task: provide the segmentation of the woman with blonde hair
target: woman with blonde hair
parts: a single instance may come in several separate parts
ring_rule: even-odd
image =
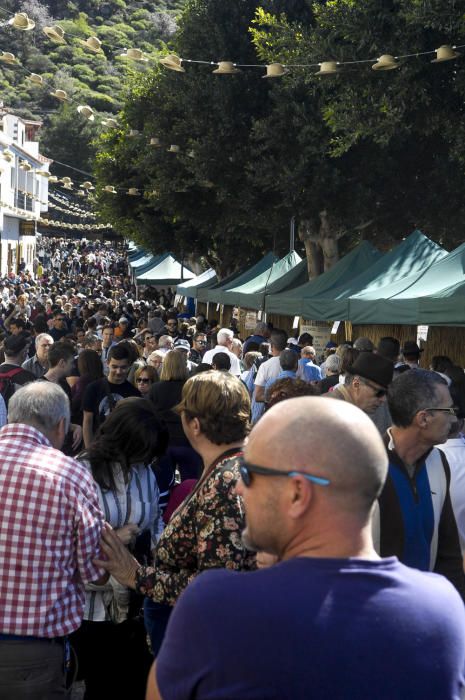
[[[151,636],[153,650],[155,657],[161,645],[171,610],[185,587],[204,569],[225,568],[236,570],[250,570],[256,567],[256,555],[245,549],[240,534],[245,524],[242,502],[235,489],[238,480],[244,441],[249,431],[250,399],[247,390],[240,380],[227,372],[209,371],[191,377],[184,386],[181,402],[177,409],[181,415],[183,428],[192,446],[202,457],[204,467],[202,474],[193,491],[173,514],[164,531],[155,550],[153,567],[141,566],[120,544],[112,531],[105,530],[102,548],[107,559],[97,562],[123,584],[147,595],[145,606],[146,625]]]

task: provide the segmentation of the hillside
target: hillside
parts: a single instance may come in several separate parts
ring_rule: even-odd
[[[41,135],[41,150],[52,158],[88,170],[93,154],[92,139],[102,128],[102,117],[115,115],[120,108],[127,75],[134,71],[145,70],[176,30],[176,18],[184,4],[184,0],[155,0],[155,2],[115,0],[79,0],[75,2],[28,0],[19,3],[10,0],[1,4],[0,13],[2,24],[0,50],[15,54],[16,64],[0,63],[0,95],[4,105],[23,117],[44,120],[44,126]],[[30,31],[20,31],[7,23],[18,12],[26,13],[36,26]],[[44,33],[43,28],[57,25],[64,31],[64,43],[55,43]],[[134,62],[120,56],[129,48],[141,49],[148,62]],[[88,105],[95,111],[95,118],[91,124],[75,112],[77,105]],[[101,51],[94,53],[81,43],[90,37],[97,37],[101,45]],[[65,90],[68,101],[62,102],[49,94],[57,90]],[[38,74],[43,81],[41,86],[30,81],[30,73]]]

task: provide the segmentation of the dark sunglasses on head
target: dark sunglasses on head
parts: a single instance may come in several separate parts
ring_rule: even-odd
[[[313,483],[322,486],[326,486],[330,484],[330,480],[300,471],[296,470],[285,471],[277,470],[249,463],[242,459],[240,466],[240,472],[243,483],[247,487],[251,486],[252,478],[252,474],[257,474],[265,476],[283,476],[292,477],[300,475]]]

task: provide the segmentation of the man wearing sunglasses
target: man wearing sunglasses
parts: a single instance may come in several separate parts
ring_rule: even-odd
[[[283,401],[269,410],[255,426],[246,445],[237,493],[243,500],[247,521],[241,540],[249,548],[265,551],[280,560],[276,565],[255,572],[237,573],[221,570],[205,572],[188,586],[173,610],[164,642],[149,680],[147,699],[194,700],[244,698],[307,700],[313,698],[376,700],[399,698],[458,699],[465,662],[465,615],[463,604],[453,587],[443,578],[406,568],[396,558],[380,559],[372,545],[371,514],[387,473],[387,459],[381,437],[369,417],[352,405],[314,396]]]
[[[351,367],[346,371],[344,384],[328,394],[329,397],[340,399],[353,404],[371,416],[381,404],[386,401],[387,389],[392,380],[394,368],[393,363],[380,355],[369,352],[361,352]]]
[[[393,424],[386,433],[385,441],[389,462],[388,476],[379,500],[379,509],[374,520],[375,543],[382,556],[396,555],[406,565],[426,571],[433,571],[447,577],[465,600],[465,579],[457,526],[452,507],[449,488],[451,476],[450,468],[445,455],[433,446],[445,443],[456,421],[456,413],[447,383],[438,373],[419,369],[405,371],[393,381],[389,389],[388,402]]]

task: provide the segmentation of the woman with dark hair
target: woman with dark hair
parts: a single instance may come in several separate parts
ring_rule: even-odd
[[[85,390],[88,385],[95,380],[103,378],[103,368],[101,359],[97,351],[86,349],[80,352],[77,359],[77,365],[79,373],[79,377],[73,385],[71,389],[71,400],[72,422],[82,425],[82,401]]]
[[[148,562],[161,534],[163,527],[159,504],[159,490],[151,463],[165,452],[167,441],[166,431],[157,418],[151,403],[142,398],[131,397],[120,401],[102,425],[90,446],[78,458],[91,472],[96,483],[100,505],[106,519],[124,546],[130,548],[141,564]],[[85,699],[112,697],[143,698],[146,674],[151,659],[145,643],[145,631],[142,622],[131,619],[140,609],[141,604],[128,589],[111,578],[104,586],[87,585],[85,610],[82,626],[71,639],[86,686]],[[103,669],[112,669],[107,674]]]
[[[113,532],[105,532],[102,548],[107,559],[99,563],[119,580],[148,596],[144,608],[147,629],[151,637],[155,657],[161,645],[170,613],[178,598],[193,578],[206,569],[225,568],[236,570],[248,570],[256,567],[255,555],[244,547],[240,535],[244,525],[244,512],[240,497],[236,493],[235,487],[240,475],[240,468],[244,442],[249,430],[250,400],[247,390],[241,381],[229,373],[221,371],[210,371],[193,376],[185,383],[179,408],[184,430],[192,446],[202,457],[204,468],[201,476],[191,493],[174,512],[157,545],[153,567],[140,566],[120,544]]]

